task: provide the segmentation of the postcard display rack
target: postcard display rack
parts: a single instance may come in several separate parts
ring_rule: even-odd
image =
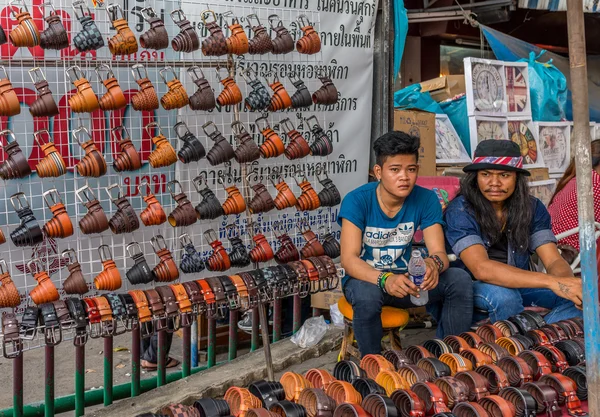
[[[38,284],[32,275],[45,270],[62,298],[66,295],[64,285],[72,261],[78,261],[89,290],[84,297],[100,295],[93,281],[112,259],[120,272],[122,285],[117,292],[153,287],[154,283],[133,286],[126,277],[136,254],[143,253],[149,265],[159,264],[159,251],[169,249],[179,267],[184,245],[192,244],[204,261],[213,253],[214,240],[222,241],[228,253],[231,249],[230,239],[239,236],[248,253],[263,235],[275,253],[281,246],[279,239],[285,232],[299,249],[303,246],[312,226],[321,239],[328,230],[310,223],[313,218],[331,219],[330,210],[340,202],[326,171],[332,140],[324,132],[327,121],[321,109],[336,102],[339,94],[323,69],[319,35],[320,17],[317,11],[244,6],[224,1],[144,1],[144,6],[59,0],[51,5],[12,3],[13,14],[7,13],[0,19],[7,41],[0,48],[4,72],[0,67],[0,94],[6,95],[1,108],[0,200],[0,229],[3,235],[1,273],[9,273],[20,294],[20,305],[13,310],[19,315],[34,302],[30,294]],[[291,51],[286,43],[273,44],[281,53],[265,52],[271,47],[250,41],[260,33],[260,24],[272,38],[285,26],[294,41]],[[27,9],[37,20],[44,50],[27,38],[28,21],[20,13]],[[58,17],[71,33],[70,40],[41,31],[61,28],[51,26],[49,16]],[[316,68],[312,77],[301,79],[288,70],[299,64]],[[201,273],[180,274],[180,282],[220,274],[205,268]],[[327,189],[320,206],[301,194],[312,189],[313,195]],[[297,207],[285,200],[286,185],[299,202]],[[193,211],[202,201],[204,218]],[[21,106],[11,106],[11,89]],[[32,237],[28,226],[39,225]],[[272,260],[254,267],[274,265]],[[13,37],[24,46],[14,47]],[[107,218],[95,214],[101,208]],[[227,274],[243,269],[232,267]],[[276,72],[287,67],[286,75]],[[31,341],[23,349],[35,347]]]

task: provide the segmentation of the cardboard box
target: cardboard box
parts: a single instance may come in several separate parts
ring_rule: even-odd
[[[343,295],[341,284],[341,280],[337,288],[334,290],[329,291],[321,292],[311,295],[311,306],[314,308],[324,309],[329,310],[331,304],[335,304]]]
[[[435,101],[440,102],[454,97],[455,96],[466,92],[465,81],[464,75],[448,75],[425,81],[420,83],[422,92],[429,92],[431,96]]]
[[[395,110],[394,115],[394,131],[403,131],[412,135],[420,137],[419,163],[420,167],[419,172],[420,176],[436,176],[436,145],[435,114],[417,109],[407,109],[403,110]]]
[[[542,167],[538,168],[532,168],[527,170],[532,174],[528,178],[529,182],[538,181],[542,181],[550,179],[549,174],[549,169],[547,168]]]

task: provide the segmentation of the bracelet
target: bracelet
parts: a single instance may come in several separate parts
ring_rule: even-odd
[[[378,277],[377,282],[378,287],[385,293],[387,294],[387,292],[385,289],[385,285],[387,278],[391,275],[393,275],[389,272],[381,272]]]
[[[433,260],[437,267],[439,275],[440,274],[442,273],[444,268],[444,264],[440,257],[437,255],[430,255],[429,258]]]

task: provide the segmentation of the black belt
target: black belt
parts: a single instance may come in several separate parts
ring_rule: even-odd
[[[439,339],[432,339],[424,342],[423,346],[438,359],[442,354],[447,353],[453,353],[453,350],[443,341]]]
[[[54,346],[58,344],[62,341],[62,333],[59,321],[56,312],[54,305],[52,302],[40,304],[41,315],[40,313],[40,320],[41,324],[45,326],[44,332],[46,345],[50,346]]]
[[[282,400],[272,405],[269,409],[269,411],[273,412],[282,417],[306,417],[306,412],[305,408],[300,405],[287,400]]]
[[[351,361],[343,360],[336,363],[333,370],[333,375],[335,379],[351,383],[358,378],[366,378],[366,373],[355,363]]]
[[[383,357],[393,364],[396,369],[397,369],[404,365],[408,364],[412,364],[412,362],[406,355],[403,351],[393,350],[387,350],[383,352]]]
[[[219,277],[206,277],[205,280],[213,291],[215,299],[215,305],[218,318],[219,317],[224,317],[228,307],[228,301],[222,282]]]
[[[85,309],[80,299],[75,297],[71,297],[66,300],[68,309],[72,319],[75,324],[75,331],[76,333],[73,342],[75,346],[82,346],[87,342],[88,338],[87,327],[87,323]]]
[[[125,328],[130,331],[131,330],[138,325],[138,313],[137,308],[132,296],[128,293],[118,294],[119,299],[121,303],[124,307],[126,312],[124,318],[125,316]]]
[[[21,338],[25,340],[33,340],[37,333],[37,329],[39,312],[39,308],[36,306],[30,306],[26,308],[22,317],[20,332]]]
[[[112,311],[113,317],[115,321],[115,325],[114,334],[116,335],[125,333],[127,330],[126,322],[128,318],[127,311],[125,306],[119,297],[116,293],[109,293],[103,295],[107,300],[109,304]],[[119,330],[116,324],[119,320],[122,324],[122,330]]]
[[[385,395],[385,389],[378,384],[372,379],[368,378],[356,378],[351,382],[353,387],[360,393],[362,398],[364,398],[370,394],[378,394]]]
[[[362,406],[366,412],[370,415],[374,417],[398,417],[399,415],[398,411],[393,401],[389,398],[387,396],[376,393],[373,393],[363,397]]]
[[[264,408],[268,409],[274,404],[280,401],[285,400],[285,392],[283,387],[281,383],[274,381],[269,381],[262,380],[251,383],[248,388],[249,392],[261,400]]]
[[[231,414],[229,405],[228,405],[227,401],[220,399],[204,398],[198,400],[194,402],[193,407],[197,409],[200,414],[200,417],[226,417]]]
[[[434,358],[422,358],[417,364],[418,367],[422,369],[430,376],[431,380],[442,377],[451,375],[451,370],[449,366],[442,362],[438,359]]]
[[[531,394],[526,390],[514,387],[507,387],[500,391],[499,395],[506,400],[514,405],[516,412],[515,417],[536,417],[536,411],[537,405],[535,400]]]
[[[587,380],[585,367],[581,366],[571,366],[563,371],[563,375],[564,375],[570,378],[575,382],[577,387],[576,390],[577,395],[580,400],[587,400],[588,396]]]
[[[561,351],[564,355],[568,364],[571,366],[575,366],[581,363],[585,363],[585,350],[574,340],[566,340],[557,342],[554,346]]]
[[[261,302],[266,302],[271,301],[272,297],[268,289],[268,283],[264,277],[263,272],[259,269],[248,271],[248,272],[253,278],[256,285]]]
[[[228,308],[231,310],[236,310],[240,308],[240,303],[238,294],[237,289],[228,275],[218,276],[218,278],[222,285],[228,304]]]

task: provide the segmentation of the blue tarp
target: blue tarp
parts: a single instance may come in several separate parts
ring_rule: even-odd
[[[507,61],[517,61],[521,59],[528,59],[530,52],[534,52],[536,56],[543,50],[534,45],[515,38],[495,30],[483,25],[479,25],[482,31],[498,60]],[[590,121],[600,122],[600,56],[588,56],[588,84],[590,116]],[[551,59],[554,66],[560,70],[567,80],[567,85],[570,85],[570,70],[568,58],[547,51],[543,56],[546,60]],[[571,93],[569,89],[566,110],[566,116],[567,120],[573,120],[572,113]]]
[[[408,21],[407,12],[403,0],[394,0],[393,6],[394,12],[394,81],[398,75],[405,46],[408,29]]]

